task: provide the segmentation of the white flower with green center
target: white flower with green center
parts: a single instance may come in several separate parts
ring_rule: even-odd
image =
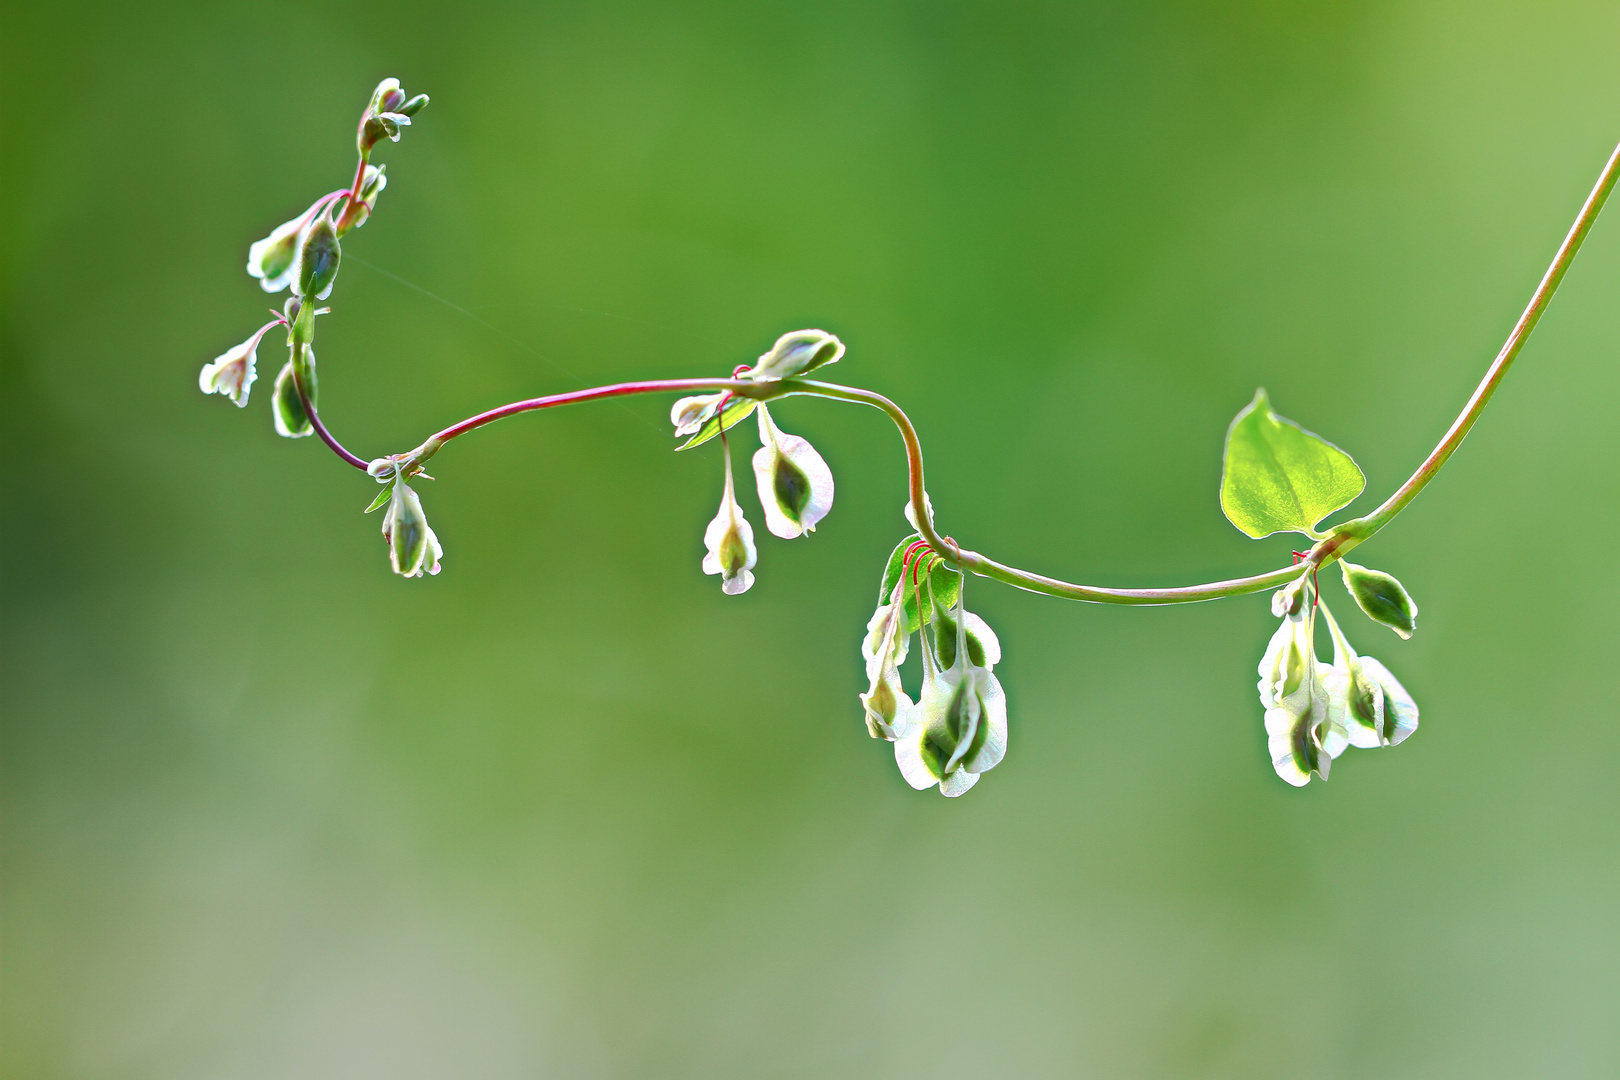
[[[814,531],[816,525],[831,509],[834,497],[834,482],[830,470],[818,452],[804,438],[781,432],[774,423],[766,406],[761,403],[757,408],[759,434],[762,445],[752,458],[758,494],[764,511],[768,530],[778,537],[792,539]]]
[[[329,197],[323,197],[301,215],[278,226],[265,238],[251,244],[246,268],[249,275],[259,280],[264,291],[271,293],[279,292],[295,280],[300,235],[306,225],[329,201]]]
[[[725,478],[723,496],[718,513],[707,527],[704,538],[707,553],[701,563],[704,574],[722,575],[722,591],[730,596],[746,592],[754,582],[753,568],[758,562],[751,524],[746,520],[736,500],[730,455],[728,445],[725,450]]]
[[[860,695],[870,736],[895,741],[897,727],[914,704],[904,689],[898,670],[908,654],[910,637],[904,601],[904,580],[896,583],[889,601],[879,606],[869,623],[861,646],[869,682],[868,690]]]
[[[1314,648],[1314,597],[1305,589],[1294,613],[1285,615],[1259,666],[1259,694],[1265,709],[1264,719],[1270,756],[1277,775],[1293,786],[1305,786],[1313,774],[1327,779],[1332,761],[1348,747],[1348,735],[1342,721],[1333,711],[1323,678],[1330,668],[1316,659]]]
[[[895,759],[906,781],[918,791],[936,784],[945,796],[960,796],[975,784],[981,774],[997,765],[1005,754],[1007,738],[1006,698],[999,682],[987,667],[972,663],[960,592],[949,621],[955,628],[954,664],[942,668],[937,659],[939,645],[928,642],[928,631],[923,633],[924,684],[919,700],[904,716],[903,726],[896,730]]]
[[[1324,677],[1331,708],[1348,733],[1349,745],[1358,748],[1374,748],[1399,744],[1419,727],[1419,710],[1413,698],[1380,661],[1370,656],[1359,656],[1350,645],[1324,604],[1322,610],[1334,642],[1334,661]]]
[[[239,407],[246,407],[251,387],[256,378],[256,349],[262,338],[270,329],[281,324],[278,320],[267,324],[245,341],[222,354],[209,364],[204,365],[199,374],[199,387],[205,393],[216,393],[227,397]]]
[[[382,532],[389,551],[390,566],[394,573],[409,578],[440,573],[443,549],[429,525],[417,494],[396,474],[391,481],[392,486],[388,507],[383,520]]]

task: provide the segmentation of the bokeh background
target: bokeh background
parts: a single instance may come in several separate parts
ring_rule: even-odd
[[[1614,677],[1620,374],[1620,220],[1603,219],[1502,394],[1440,480],[1359,559],[1400,575],[1424,611],[1409,644],[1355,616],[1352,639],[1390,665],[1422,704],[1422,730],[1398,751],[1351,753],[1327,783],[1288,789],[1267,764],[1253,669],[1273,625],[1262,597],[1156,611],[1072,605],[981,582],[968,596],[1002,636],[1013,735],[1008,760],[961,801],[911,791],[860,722],[858,645],[883,559],[904,530],[899,442],[879,414],[817,401],[783,404],[778,422],[815,440],[838,476],[837,508],[810,541],[761,540],[758,586],[731,599],[697,569],[719,488],[719,454],[671,455],[664,398],[598,405],[503,422],[442,453],[423,498],[448,555],[437,580],[391,578],[365,480],[310,441],[277,439],[266,406],[281,346],[268,338],[248,409],[197,393],[196,369],[263,321],[266,298],[241,271],[248,243],[351,175],[353,120],[381,76],[434,98],[401,144],[382,148],[392,184],[347,253],[320,340],[323,409],[339,436],[370,457],[500,401],[625,378],[723,374],[800,325],[833,329],[850,347],[834,376],[900,398],[922,430],[943,528],[1005,561],[1097,584],[1173,584],[1261,571],[1287,560],[1288,538],[1249,542],[1220,517],[1216,495],[1224,425],[1262,384],[1285,413],[1355,452],[1370,479],[1363,512],[1401,481],[1444,430],[1514,320],[1620,132],[1620,7],[1599,2],[1272,2],[1064,4],[13,4],[0,16],[3,215],[3,1073],[7,1078],[1028,1077],[1611,1077],[1620,1047],[1620,798]]]

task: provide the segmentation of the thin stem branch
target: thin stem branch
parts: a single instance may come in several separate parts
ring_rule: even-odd
[[[713,392],[728,391],[738,396],[764,401],[781,395],[784,384],[720,378],[696,378],[642,381],[614,384],[518,401],[475,415],[433,435],[410,455],[419,461],[425,461],[452,439],[502,419],[530,411],[611,398],[661,392]]]
[[[1393,519],[1439,471],[1472,427],[1543,314],[1620,175],[1620,147],[1616,148],[1509,338],[1445,437],[1407,482],[1371,515],[1340,524],[1315,544],[1303,562],[1257,575],[1189,586],[1136,589],[1111,588],[1072,583],[1007,566],[938,534],[926,503],[922,449],[916,430],[906,413],[890,399],[873,391],[803,379],[762,382],[740,379],[674,379],[621,383],[518,401],[475,415],[435,434],[408,455],[400,455],[418,467],[452,439],[507,417],[530,411],[609,398],[660,392],[727,392],[762,402],[788,396],[814,396],[869,405],[886,413],[899,430],[907,454],[909,498],[921,537],[935,552],[960,569],[1040,594],[1088,602],[1146,606],[1196,602],[1267,590],[1313,572],[1343,556]],[[300,397],[315,429],[335,453],[363,470],[367,464],[341,446],[322,424],[301,380],[296,380]]]
[[[1553,260],[1503,346],[1465,406],[1434,450],[1400,488],[1372,513],[1338,527],[1353,534],[1359,543],[1383,527],[1413,500],[1453,454],[1477,420],[1542,316],[1620,176],[1620,147],[1615,148]]]

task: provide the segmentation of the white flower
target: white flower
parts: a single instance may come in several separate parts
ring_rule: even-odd
[[[246,268],[249,275],[260,280],[261,287],[267,292],[274,293],[286,288],[295,278],[300,234],[307,222],[330,200],[330,196],[324,196],[301,215],[276,227],[269,236],[251,244]]]
[[[1316,658],[1314,646],[1315,599],[1307,589],[1296,613],[1285,615],[1259,666],[1259,695],[1265,710],[1264,718],[1270,756],[1277,775],[1293,786],[1305,786],[1313,774],[1327,779],[1332,762],[1348,745],[1348,735],[1342,719],[1332,707],[1323,679],[1330,669]]]
[[[895,585],[889,602],[880,605],[869,622],[862,646],[869,683],[868,691],[860,695],[871,737],[893,741],[896,737],[896,727],[915,704],[904,689],[898,670],[909,650],[908,618],[903,600],[904,581]]]
[[[759,381],[772,381],[804,374],[821,366],[837,362],[843,356],[845,347],[836,336],[821,330],[810,329],[790,332],[781,336],[767,353],[761,355],[755,366],[742,373],[741,377]]]
[[[757,407],[759,433],[762,445],[752,458],[758,494],[764,511],[768,530],[778,537],[791,539],[814,531],[816,525],[831,509],[834,497],[834,482],[830,470],[818,452],[802,437],[786,434],[777,429],[764,403]]]
[[[730,596],[747,592],[754,582],[753,568],[757,562],[757,554],[751,526],[742,513],[736,501],[729,446],[725,455],[725,478],[723,496],[718,513],[706,528],[704,539],[708,552],[701,563],[704,574],[718,574],[722,576],[722,590]]]
[[[1340,724],[1347,729],[1349,744],[1357,748],[1374,748],[1399,744],[1419,727],[1419,710],[1413,698],[1381,662],[1371,656],[1359,656],[1345,638],[1324,604],[1323,608],[1334,643],[1334,662],[1323,677],[1331,706]]]
[[[281,324],[276,320],[261,328],[247,340],[225,352],[201,369],[199,376],[199,387],[205,393],[216,393],[226,396],[240,408],[247,404],[251,386],[256,378],[256,347],[271,327]]]
[[[418,496],[404,481],[395,476],[389,505],[382,524],[382,532],[389,550],[390,565],[393,572],[405,577],[421,577],[424,573],[435,576],[440,572],[443,550],[433,530],[429,527]]]
[[[1006,698],[999,682],[988,668],[971,663],[966,635],[967,618],[963,614],[960,593],[951,621],[956,630],[955,664],[943,670],[934,659],[939,647],[924,640],[923,657],[925,676],[920,699],[905,715],[903,726],[896,730],[895,751],[897,763],[906,781],[919,791],[936,783],[943,794],[953,797],[967,792],[982,774],[1003,760],[1007,742]]]

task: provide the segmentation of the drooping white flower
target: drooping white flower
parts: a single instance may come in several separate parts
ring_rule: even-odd
[[[778,429],[764,403],[757,407],[758,424],[761,443],[752,460],[758,494],[764,511],[768,530],[778,537],[791,539],[814,531],[816,525],[831,509],[834,497],[834,481],[830,470],[818,452],[802,437],[783,433]]]
[[[201,369],[199,376],[199,387],[205,393],[217,393],[227,397],[241,408],[247,404],[252,383],[256,380],[256,349],[263,336],[272,328],[281,324],[278,320],[267,324],[245,341],[222,354]]]
[[[407,578],[439,574],[444,550],[428,524],[418,496],[412,488],[396,475],[392,482],[391,498],[382,523],[382,532],[389,551],[390,566],[393,572]]]
[[[1324,679],[1330,669],[1316,658],[1314,647],[1315,604],[1308,590],[1291,613],[1286,613],[1259,666],[1259,689],[1271,760],[1278,776],[1293,786],[1305,786],[1313,774],[1327,780],[1332,761],[1348,747],[1348,734],[1341,719],[1332,708]]]
[[[703,573],[722,575],[722,591],[729,595],[736,595],[747,591],[754,582],[753,568],[758,560],[751,526],[744,516],[735,498],[733,475],[728,445],[725,452],[725,477],[723,495],[718,513],[706,528],[704,539],[708,551],[702,562]]]
[[[988,668],[972,663],[965,629],[968,624],[959,593],[951,620],[956,630],[955,664],[943,669],[937,662],[938,645],[928,641],[928,630],[923,633],[924,682],[920,698],[905,715],[903,726],[896,730],[895,751],[897,764],[908,783],[919,791],[936,783],[943,794],[953,797],[963,794],[1004,757],[1007,741],[1006,699],[999,681]]]
[[[324,196],[303,213],[278,226],[265,238],[251,244],[246,268],[249,275],[260,280],[261,287],[268,293],[280,292],[295,280],[300,234],[309,222],[330,200],[332,196]]]
[[[909,651],[908,618],[904,603],[904,581],[896,584],[888,602],[880,605],[869,622],[862,644],[862,652],[869,681],[868,691],[860,695],[870,736],[894,741],[897,728],[914,703],[904,689],[898,669]]]
[[[1334,662],[1323,677],[1331,708],[1339,722],[1346,728],[1350,745],[1357,748],[1374,748],[1399,744],[1419,727],[1419,710],[1413,698],[1377,658],[1356,654],[1324,603],[1322,607],[1334,642]]]

